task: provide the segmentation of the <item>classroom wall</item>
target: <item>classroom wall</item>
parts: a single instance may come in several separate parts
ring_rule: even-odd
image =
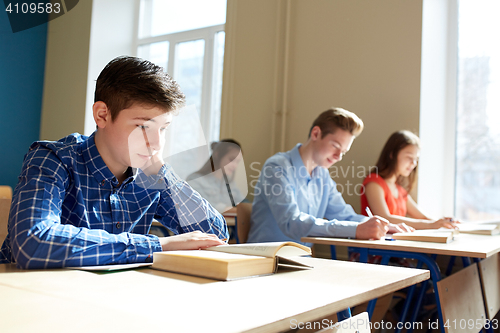
[[[342,161],[334,165],[330,172],[348,202],[359,212],[360,184],[369,167],[374,165],[384,142],[392,132],[401,129],[408,129],[418,133],[419,123],[422,11],[422,1],[381,0],[377,1],[351,0],[233,0],[228,2],[225,65],[222,108],[221,137],[233,137],[242,143],[249,182],[256,180],[260,168],[267,158],[276,152],[292,149],[297,142],[305,142],[312,122],[318,114],[332,106],[343,107],[358,114],[365,123],[365,129]]]
[[[111,59],[121,55],[135,55],[133,32],[134,26],[135,0],[88,0],[79,2],[77,6],[65,15],[49,23],[48,33],[46,73],[43,109],[40,135],[42,139],[51,140],[57,140],[73,132],[89,135],[94,131],[95,125],[92,115],[92,107],[94,96],[95,82],[100,72]]]
[[[39,136],[45,62],[47,25],[45,24],[26,30],[15,33],[12,32],[6,11],[0,11],[0,99],[1,103],[0,112],[0,184],[15,187],[25,153],[32,142],[38,140]]]
[[[48,22],[46,66],[44,85],[44,93],[42,114],[40,128],[40,139],[45,140],[57,140],[73,132],[83,133],[84,129],[87,85],[87,78],[89,58],[90,33],[92,6],[93,1],[80,1],[75,8],[58,18]]]

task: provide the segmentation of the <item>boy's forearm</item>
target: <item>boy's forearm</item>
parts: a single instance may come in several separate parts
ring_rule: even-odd
[[[85,228],[78,228],[71,225],[63,225],[59,223],[52,223],[45,228],[46,222],[42,221],[32,227],[36,232],[29,233],[25,232],[13,236],[12,251],[17,265],[25,269],[71,267],[129,263],[146,262],[152,257],[152,252],[161,251],[161,246],[156,236],[135,234],[131,233],[111,234],[103,230],[93,230]],[[23,228],[22,221],[17,227]]]
[[[175,220],[177,220],[180,227],[183,232],[189,232],[198,230],[207,233],[215,234],[218,238],[223,239],[228,238],[228,232],[226,222],[220,213],[205,199],[197,192],[185,181],[179,178],[174,172],[171,167],[165,165],[160,173],[163,172],[166,186],[162,202],[164,205],[166,200],[171,200],[175,208]]]

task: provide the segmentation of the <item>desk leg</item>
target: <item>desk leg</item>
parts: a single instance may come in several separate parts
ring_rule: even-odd
[[[416,285],[411,285],[408,289],[407,297],[401,313],[400,321],[402,322],[406,322],[406,317],[408,313],[411,303],[414,294],[416,289]],[[415,306],[415,309],[414,314],[418,313],[418,310],[420,306],[420,301],[423,296],[420,295]],[[423,265],[422,261],[418,261],[416,269],[421,269]],[[422,282],[422,289],[425,293],[425,289],[427,285],[427,281],[423,281],[425,282]],[[401,329],[397,329],[396,328],[395,333],[399,333],[403,330]],[[416,320],[414,319],[413,319],[409,322],[413,322]]]
[[[425,254],[408,252],[400,251],[386,251],[384,250],[368,249],[369,254],[386,256],[402,258],[409,258],[416,259],[422,262],[426,265],[430,272],[431,278],[435,292],[436,302],[438,313],[438,318],[441,325],[441,332],[446,333],[443,326],[443,318],[440,304],[440,300],[437,286],[437,282],[441,280],[441,274],[438,266],[434,259]]]
[[[341,311],[337,313],[337,321],[339,322],[346,319],[351,318],[351,313],[350,308],[346,308],[348,309]]]
[[[371,319],[376,305],[377,299],[372,299],[374,300],[370,300],[367,306],[367,312],[370,319]],[[390,256],[383,256],[380,264],[383,265],[388,265],[390,258]],[[366,254],[366,258],[368,255],[369,254]]]
[[[234,234],[234,239],[235,239],[237,244],[240,244],[240,241],[238,236],[237,221],[237,215],[235,218],[235,222],[233,230]]]
[[[336,252],[336,247],[333,245],[331,245],[330,248],[331,254],[331,258],[332,260],[336,260],[337,259]]]
[[[421,288],[415,304],[413,313],[410,319],[410,322],[415,322],[417,318],[419,310],[422,304],[422,301],[426,293],[427,289],[428,280],[421,282]],[[411,329],[407,331],[407,333],[411,333],[413,330]]]
[[[360,262],[364,263],[368,263],[368,257],[369,249],[363,248],[356,248],[356,251],[360,253],[360,257],[359,258]]]
[[[445,275],[447,276],[451,275],[452,270],[455,262],[456,257],[455,256],[451,256],[449,262]]]
[[[462,257],[462,261],[463,265],[464,268],[470,266],[472,263],[470,258],[468,257]]]
[[[421,288],[415,304],[413,313],[410,319],[410,322],[415,322],[417,318],[419,310],[422,304],[422,302],[425,296],[427,289],[428,280],[421,282]],[[433,254],[431,258],[433,262],[436,262],[437,255]],[[422,261],[418,261],[418,268],[422,268],[423,264],[423,262]],[[408,332],[406,333],[410,333],[413,331],[413,327],[406,331]],[[439,276],[441,276],[440,272],[439,271]]]

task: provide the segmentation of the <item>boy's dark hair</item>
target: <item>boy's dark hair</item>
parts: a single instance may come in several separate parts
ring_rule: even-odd
[[[311,127],[309,133],[309,138],[313,127],[318,126],[321,130],[321,138],[324,138],[327,134],[334,133],[337,128],[347,131],[353,135],[358,136],[362,131],[364,127],[363,121],[355,114],[342,108],[331,108],[321,113],[321,114],[316,118]]]
[[[102,71],[97,79],[94,102],[101,101],[105,103],[110,111],[112,120],[115,120],[121,110],[129,108],[133,103],[138,103],[161,108],[168,112],[181,108],[185,105],[185,96],[180,89],[179,85],[160,67],[147,60],[128,56],[120,56],[110,61]]]
[[[378,175],[385,179],[393,175],[396,170],[398,154],[401,150],[410,145],[414,145],[420,149],[420,141],[417,135],[407,130],[402,130],[393,133],[388,139],[383,148],[375,167],[369,172],[374,173],[378,173]],[[401,176],[395,181],[409,192],[410,192],[415,182],[417,174],[417,165],[407,178]]]

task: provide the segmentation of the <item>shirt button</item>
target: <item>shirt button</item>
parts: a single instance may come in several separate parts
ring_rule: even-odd
[[[100,184],[102,186],[106,185],[105,184],[105,180],[102,180]]]
[[[121,227],[121,223],[118,222],[116,225],[116,226],[119,230]]]

